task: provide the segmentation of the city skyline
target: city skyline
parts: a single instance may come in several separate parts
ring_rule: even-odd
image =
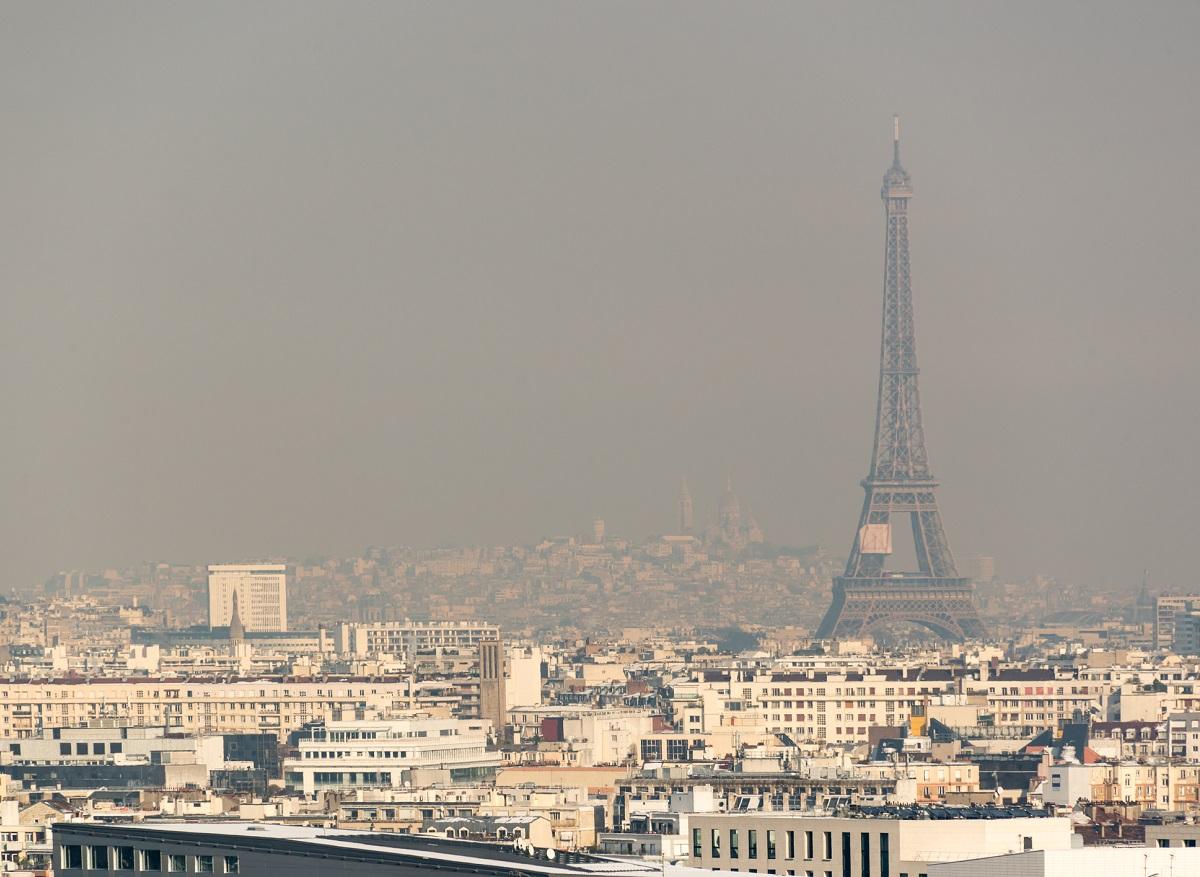
[[[746,877],[941,877],[1200,874],[1200,584],[1190,562],[1200,303],[1193,257],[1200,4],[1061,1],[1057,4],[609,2],[401,3],[260,0],[65,2],[8,5],[0,33],[0,266],[0,486],[0,868],[6,877],[410,875],[423,870],[480,877]]]
[[[1185,4],[1148,18],[1127,7],[1048,8],[1034,21],[1019,10],[770,8],[745,15],[701,4],[685,22],[670,13],[526,8],[522,17],[427,6],[338,13],[313,5],[248,9],[14,10],[4,33],[0,107],[16,124],[0,165],[0,254],[9,270],[3,352],[6,429],[0,439],[4,586],[34,587],[55,570],[119,566],[142,560],[345,554],[369,544],[523,544],[563,530],[586,533],[595,515],[635,538],[673,526],[679,476],[733,477],[773,543],[842,547],[857,504],[845,485],[861,476],[875,375],[862,327],[875,317],[878,272],[872,194],[892,112],[902,112],[922,193],[915,273],[923,301],[924,409],[957,551],[995,556],[1014,579],[1039,572],[1098,587],[1139,581],[1144,568],[1164,587],[1190,588],[1188,487],[1197,481],[1192,340],[1200,323],[1188,242],[1199,182],[1191,168],[1200,122],[1186,111],[1199,71],[1188,39],[1200,13]]]

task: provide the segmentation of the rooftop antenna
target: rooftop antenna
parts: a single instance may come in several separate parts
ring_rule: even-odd
[[[893,143],[894,163],[895,167],[900,165],[900,155],[899,151],[900,137],[900,118],[898,114],[894,114],[893,119]]]

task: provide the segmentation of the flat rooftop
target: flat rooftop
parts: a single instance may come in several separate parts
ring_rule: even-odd
[[[734,819],[747,817],[792,819],[815,818],[882,819],[905,820],[991,820],[1037,818],[1050,818],[1050,813],[1037,808],[1021,806],[967,806],[961,807],[901,805],[871,806],[858,805],[819,816],[799,811],[772,811],[738,810],[720,813],[696,813],[697,817],[713,817]]]
[[[161,822],[126,825],[91,823],[62,823],[55,825],[55,839],[62,843],[102,836],[108,842],[123,840],[142,844],[174,840],[223,846],[228,845],[284,854],[304,855],[335,851],[344,857],[357,853],[375,862],[411,865],[417,864],[433,870],[477,871],[487,869],[515,874],[564,875],[594,873],[644,875],[660,872],[659,868],[645,863],[577,853],[555,853],[555,859],[523,854],[506,844],[444,839],[431,835],[360,831],[268,823],[211,821],[197,822]]]

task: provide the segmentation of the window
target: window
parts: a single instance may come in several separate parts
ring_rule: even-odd
[[[711,829],[710,846],[710,852],[712,857],[717,858],[721,857],[720,842],[720,833],[719,829]]]
[[[1160,848],[1168,848],[1170,844],[1168,838],[1158,838],[1157,841],[1157,846]],[[1026,842],[1030,841],[1030,838],[1025,838]]]
[[[59,749],[60,755],[71,755],[71,745],[68,741],[68,743],[59,743]]]
[[[841,877],[851,877],[851,851],[852,849],[850,832],[841,832]]]
[[[181,854],[168,854],[167,869],[170,872],[186,872],[186,856]]]
[[[84,755],[88,754],[88,750],[87,743],[77,743],[75,747],[75,753],[78,755]]]
[[[810,860],[814,858],[814,833],[811,831],[805,831],[805,858]]]
[[[109,848],[106,846],[88,846],[88,859],[87,868],[94,870],[108,870],[109,866]]]
[[[890,835],[885,832],[881,832],[879,840],[880,868],[879,873],[880,877],[890,877]]]
[[[1195,838],[1187,838],[1183,840],[1183,846],[1186,848],[1194,848],[1197,846],[1197,842]]]
[[[239,873],[239,858],[235,855],[227,855],[223,857],[224,874],[235,874]]]
[[[790,830],[786,832],[786,840],[785,857],[790,860],[795,858],[795,832]]]
[[[119,846],[113,848],[114,860],[114,869],[124,871],[132,871],[134,868],[134,848],[131,846]]]
[[[832,859],[832,832],[827,831],[823,833],[823,859],[827,861]]]
[[[769,830],[766,832],[767,850],[767,859],[776,859],[776,834],[775,830]]]
[[[753,859],[758,857],[757,830],[751,829],[748,832],[748,857]]]
[[[214,873],[214,860],[212,855],[197,855],[195,858],[196,873]]]
[[[153,850],[140,850],[140,871],[161,871],[162,867],[162,858],[160,850],[155,849]]]
[[[692,857],[698,859],[702,857],[702,830],[699,828],[692,828]]]
[[[105,751],[105,747],[103,743],[93,743],[92,748],[92,754],[98,755],[102,755]]]
[[[65,845],[61,847],[60,859],[61,865],[64,869],[81,869],[83,865],[82,847],[79,845]]]
[[[871,877],[870,854],[871,850],[870,835],[868,832],[862,832],[860,836],[860,865],[861,877]]]
[[[737,829],[729,829],[729,855],[731,859],[735,859],[739,858],[739,833]]]

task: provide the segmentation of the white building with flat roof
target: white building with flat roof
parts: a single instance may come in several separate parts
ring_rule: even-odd
[[[231,623],[236,595],[238,617],[245,631],[287,631],[287,595],[286,586],[287,572],[285,564],[262,563],[258,564],[218,564],[208,566],[209,628],[226,627]]]
[[[413,784],[415,771],[427,772],[429,778],[443,772],[450,781],[474,781],[490,777],[500,763],[500,753],[486,748],[490,723],[483,720],[466,720],[412,716],[402,718],[353,721],[333,721],[314,729],[309,737],[300,739],[296,756],[285,760],[283,765],[284,781],[310,795],[326,789],[395,788]]]

